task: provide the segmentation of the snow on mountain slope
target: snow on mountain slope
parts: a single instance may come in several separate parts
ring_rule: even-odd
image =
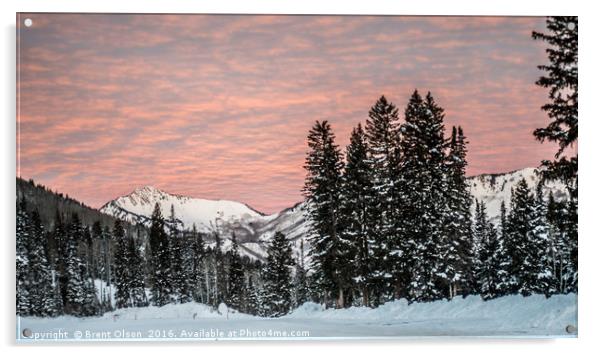
[[[511,189],[524,177],[530,189],[535,193],[536,187],[541,180],[539,176],[537,168],[525,168],[502,174],[484,174],[471,177],[468,180],[470,191],[473,197],[485,203],[488,214],[495,223],[499,220],[501,204],[504,200],[507,209],[510,207]],[[552,192],[556,200],[565,200],[568,196],[566,189],[560,182],[546,182],[542,189],[546,199],[549,192]]]
[[[109,202],[100,211],[129,221],[148,224],[155,202],[159,203],[165,217],[169,216],[171,205],[173,204],[177,219],[181,221],[180,228],[190,229],[195,223],[199,231],[206,232],[219,230],[224,250],[229,250],[231,243],[231,235],[235,234],[240,244],[241,253],[253,259],[264,259],[267,247],[275,232],[282,231],[293,244],[294,258],[298,259],[301,253],[301,243],[304,242],[304,256],[307,262],[307,253],[309,245],[307,239],[308,224],[304,215],[304,203],[299,203],[278,213],[266,216],[239,202],[206,200],[170,194],[149,186],[136,190],[130,194]],[[494,223],[499,220],[500,206],[503,200],[509,208],[512,187],[516,185],[521,178],[525,178],[529,187],[534,191],[540,179],[535,168],[527,168],[503,174],[484,174],[468,178],[471,193],[474,198],[485,202],[488,214]],[[544,187],[545,196],[551,191],[558,200],[567,199],[566,189],[559,183],[547,183]],[[208,244],[214,242],[209,237]]]
[[[167,193],[151,186],[145,186],[135,190],[130,194],[109,202],[101,208],[101,212],[115,216],[131,222],[148,222],[153,211],[156,202],[158,203],[165,218],[169,218],[172,205],[180,228],[191,229],[195,223],[197,228],[200,232],[207,232],[215,228],[215,224],[241,222],[262,217],[262,214],[242,203],[224,200],[212,200],[200,199],[177,195]]]

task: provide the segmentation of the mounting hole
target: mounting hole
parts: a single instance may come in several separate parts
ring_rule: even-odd
[[[569,22],[567,26],[568,29],[570,30],[574,30],[576,26],[574,22]]]
[[[577,332],[577,328],[573,325],[567,325],[565,329],[567,333],[571,334],[575,334]]]
[[[27,17],[24,21],[24,25],[27,27],[31,27],[33,23],[32,19],[28,18]]]
[[[22,335],[26,338],[30,338],[32,336],[32,332],[29,328],[25,328],[24,330],[23,328]]]

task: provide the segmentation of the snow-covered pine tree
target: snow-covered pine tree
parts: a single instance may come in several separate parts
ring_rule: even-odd
[[[267,250],[267,258],[265,268],[263,275],[264,279],[262,300],[263,304],[264,315],[270,317],[277,317],[282,316],[290,312],[294,302],[293,297],[293,289],[291,273],[291,269],[294,265],[294,261],[292,257],[292,251],[290,243],[281,232],[276,232]]]
[[[572,198],[577,199],[578,159],[577,155],[570,157],[563,156],[565,149],[576,144],[578,137],[578,17],[572,16],[556,16],[548,18],[546,22],[548,33],[533,32],[532,37],[537,40],[543,40],[550,46],[546,50],[550,64],[537,66],[547,74],[539,78],[536,84],[549,90],[548,96],[549,102],[541,107],[546,112],[552,121],[547,127],[535,129],[534,136],[541,142],[548,141],[558,143],[559,148],[554,161],[546,160],[542,161],[544,179],[562,180],[566,185]]]
[[[245,284],[245,295],[247,302],[246,306],[245,313],[253,315],[259,315],[260,308],[259,291],[251,275],[249,275]]]
[[[171,268],[170,269],[170,281],[172,297],[176,303],[183,303],[190,302],[192,298],[192,291],[189,287],[187,278],[188,276],[184,269],[184,246],[184,242],[182,234],[178,228],[178,224],[179,222],[175,214],[175,210],[172,203],[170,210],[169,225],[169,252]]]
[[[568,292],[574,276],[575,270],[571,262],[572,243],[569,237],[570,223],[568,208],[569,203],[566,201],[556,201],[551,191],[548,198],[548,207],[547,218],[550,226],[549,243],[550,252],[552,257],[553,277],[553,287],[554,292],[563,294]]]
[[[295,291],[295,306],[298,307],[308,301],[309,297],[308,292],[307,271],[305,267],[305,260],[304,242],[302,238],[300,241],[300,252],[298,260],[296,264],[295,271],[294,283]]]
[[[50,238],[53,251],[50,255],[54,258],[51,263],[53,265],[56,272],[55,279],[55,285],[58,289],[63,307],[66,303],[66,293],[67,275],[66,271],[67,251],[67,242],[68,236],[67,231],[67,227],[61,214],[57,208],[55,215],[54,224],[54,229],[52,230]]]
[[[533,262],[531,241],[534,229],[535,211],[535,200],[529,188],[525,179],[523,177],[512,190],[511,205],[507,222],[505,239],[503,242],[503,255],[504,261],[500,264],[506,268],[505,278],[501,284],[501,288],[504,294],[518,294],[529,295],[533,293],[539,268],[539,264]]]
[[[195,302],[205,303],[209,303],[207,296],[207,287],[205,277],[204,259],[206,252],[202,235],[198,232],[195,224],[193,224],[193,228],[191,234],[191,246],[190,248],[192,252],[192,265],[191,280],[193,288],[193,298]]]
[[[113,232],[113,238],[116,243],[116,247],[114,255],[114,264],[115,282],[114,284],[116,288],[115,295],[115,304],[116,308],[126,308],[132,306],[131,297],[131,282],[130,267],[131,261],[129,260],[128,243],[122,223],[121,219],[116,219],[114,223]]]
[[[446,242],[445,252],[446,279],[448,280],[449,298],[453,298],[458,293],[466,295],[474,291],[472,288],[474,275],[471,264],[475,256],[473,254],[474,249],[471,225],[471,197],[466,177],[466,171],[467,163],[466,159],[467,151],[466,146],[467,142],[461,127],[454,126],[449,144],[449,152],[446,158],[446,197],[447,203],[446,214],[444,218],[444,234]]]
[[[368,150],[367,158],[371,175],[370,179],[372,191],[369,195],[370,199],[367,203],[370,209],[367,222],[371,226],[368,249],[371,261],[370,272],[370,284],[374,295],[373,304],[377,305],[393,297],[399,298],[405,294],[403,285],[409,281],[406,262],[407,255],[404,244],[400,234],[401,192],[402,182],[400,168],[400,143],[398,109],[382,95],[369,111],[369,118],[366,123],[366,138]]]
[[[228,294],[228,277],[225,264],[224,255],[222,251],[222,242],[218,230],[214,230],[215,247],[213,250],[213,266],[212,270],[214,279],[214,297],[213,297],[216,307],[221,303],[226,301]]]
[[[16,311],[17,315],[24,316],[32,315],[29,291],[30,286],[29,259],[28,249],[29,239],[29,217],[27,213],[25,197],[17,201],[16,218]]]
[[[67,230],[67,236],[65,244],[66,260],[65,264],[66,266],[65,274],[66,278],[65,302],[64,309],[67,314],[78,316],[83,316],[86,312],[87,293],[86,284],[83,273],[85,266],[81,259],[78,249],[83,237],[83,229],[78,215],[74,212]]]
[[[304,167],[307,172],[303,191],[306,202],[306,212],[309,222],[309,229],[311,247],[309,255],[312,259],[312,267],[315,271],[314,275],[325,304],[330,305],[331,299],[336,297],[338,307],[343,307],[345,299],[344,293],[349,281],[341,277],[340,271],[343,266],[339,260],[340,242],[339,219],[340,195],[340,173],[342,166],[341,160],[342,156],[339,148],[335,143],[335,137],[328,121],[316,122],[308,134],[308,143],[309,149]]]
[[[410,285],[409,299],[417,301],[429,301],[442,298],[447,293],[448,277],[444,258],[447,241],[444,235],[444,217],[449,209],[445,196],[446,187],[445,170],[445,145],[443,121],[444,116],[443,109],[438,106],[429,91],[424,101],[417,91],[413,92],[405,112],[405,121],[401,127],[402,137],[401,146],[403,159],[402,166],[402,177],[404,188],[403,228],[404,242],[409,246],[406,255],[413,257],[409,264],[413,273]]]
[[[484,202],[482,201],[476,201],[474,231],[474,236],[476,247],[476,251],[473,262],[475,283],[476,283],[476,291],[480,294],[483,299],[488,300],[497,297],[500,293],[499,287],[500,283],[499,274],[499,260],[501,251],[497,232],[494,226],[489,220]]]
[[[82,307],[81,315],[86,317],[98,315],[99,313],[100,306],[96,291],[95,285],[90,273],[88,272],[87,269],[83,270],[82,280],[83,278],[84,301]]]
[[[543,181],[540,181],[536,187],[535,199],[533,209],[532,229],[528,234],[529,249],[526,264],[532,268],[527,284],[531,285],[528,292],[549,296],[553,291],[553,254],[550,247],[550,227],[548,218],[547,203],[543,196]]]
[[[228,292],[227,303],[229,307],[242,312],[246,307],[246,301],[244,292],[245,290],[245,277],[240,255],[238,243],[235,235],[233,232],[231,240],[232,244],[230,251],[228,253],[229,262],[228,279]]]
[[[130,263],[129,267],[130,283],[129,287],[130,289],[130,296],[133,307],[143,307],[148,306],[148,301],[145,290],[145,284],[144,261],[137,238],[130,236],[128,239],[127,250],[128,255],[127,258]]]
[[[34,210],[31,214],[29,236],[28,250],[29,268],[29,293],[32,315],[41,316],[56,316],[60,307],[56,300],[51,267],[47,257],[47,237],[42,225],[38,211]]]
[[[163,218],[159,204],[156,202],[151,218],[151,225],[149,237],[149,241],[151,249],[151,274],[152,278],[151,295],[151,301],[153,305],[160,306],[168,304],[171,299],[171,259],[169,253],[169,239],[165,230],[165,222]]]
[[[340,215],[341,245],[341,256],[346,262],[346,267],[342,269],[341,273],[350,284],[349,287],[356,286],[361,294],[363,306],[370,305],[370,288],[371,266],[376,264],[371,251],[371,243],[374,239],[375,216],[370,214],[375,210],[370,206],[374,201],[374,192],[371,181],[372,175],[368,159],[368,147],[362,125],[358,124],[351,133],[350,143],[346,149],[346,162],[342,176],[341,193],[341,211]],[[353,276],[353,284],[350,283]]]

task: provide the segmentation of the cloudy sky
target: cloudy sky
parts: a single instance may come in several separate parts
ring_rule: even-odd
[[[531,132],[549,121],[539,107],[546,101],[546,91],[534,85],[539,73],[535,65],[546,63],[545,44],[531,40],[531,30],[544,31],[544,18],[263,16],[21,14],[18,27],[18,173],[96,207],[141,185],[152,185],[173,193],[213,199],[230,199],[244,202],[267,214],[300,202],[307,131],[315,120],[330,120],[341,146],[346,145],[352,126],[365,121],[370,107],[383,93],[402,110],[415,87],[424,94],[430,90],[446,112],[446,126],[462,125],[469,140],[469,174],[496,173],[537,165],[542,158],[551,158],[555,151],[553,144],[540,144],[532,138]],[[33,20],[32,27],[22,26],[25,17]]]

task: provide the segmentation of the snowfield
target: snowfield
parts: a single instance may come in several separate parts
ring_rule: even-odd
[[[567,333],[567,326],[577,327],[577,294],[551,296],[547,299],[540,295],[526,297],[518,296],[509,296],[485,302],[478,296],[458,297],[450,301],[408,304],[405,300],[389,302],[375,309],[356,307],[345,309],[324,309],[316,303],[307,303],[282,318],[264,318],[228,311],[222,307],[217,311],[206,305],[195,303],[118,310],[99,317],[79,318],[65,316],[56,318],[21,318],[17,320],[17,338],[19,342],[49,341],[107,340],[111,341],[196,340],[320,339],[333,338],[393,339],[403,337],[438,336],[513,337],[576,337],[578,333]],[[31,334],[29,339],[23,336],[24,331]]]

